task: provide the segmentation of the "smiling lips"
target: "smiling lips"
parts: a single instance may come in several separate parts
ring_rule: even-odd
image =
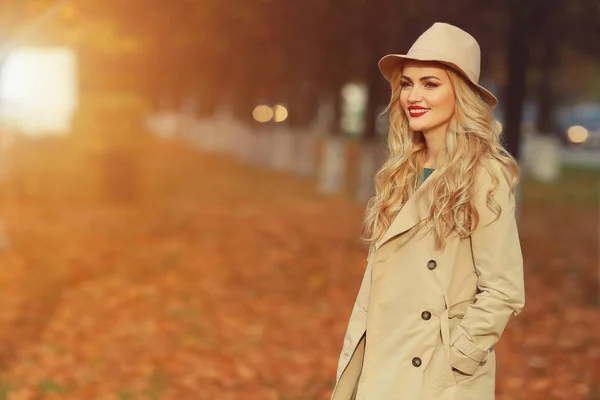
[[[414,118],[419,117],[425,114],[425,113],[430,110],[427,108],[415,106],[410,106],[408,108],[410,116]]]

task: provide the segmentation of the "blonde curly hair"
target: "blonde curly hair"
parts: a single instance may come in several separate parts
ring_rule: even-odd
[[[424,193],[420,191],[419,196],[428,196],[429,211],[424,222],[433,230],[436,250],[445,248],[446,238],[453,234],[466,239],[478,227],[479,213],[474,204],[474,188],[477,169],[481,167],[491,168],[491,164],[498,164],[512,192],[519,181],[519,169],[515,160],[504,148],[500,140],[500,132],[495,129],[492,110],[482,99],[476,89],[458,73],[444,65],[435,63],[447,72],[455,94],[456,102],[454,114],[448,128],[445,144],[438,155],[437,165],[445,167]],[[375,177],[376,195],[368,201],[364,222],[363,241],[372,244],[380,239],[409,197],[414,194],[427,156],[426,142],[422,133],[409,128],[408,119],[400,104],[401,71],[399,67],[392,75],[391,84],[392,93],[390,102],[384,112],[389,112],[390,127],[387,142],[388,158]],[[495,186],[487,195],[487,205],[498,218],[501,210],[492,197],[499,183],[495,182]]]

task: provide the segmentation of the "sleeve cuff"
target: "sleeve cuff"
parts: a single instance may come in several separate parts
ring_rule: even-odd
[[[489,354],[489,351],[482,350],[474,345],[464,332],[461,332],[458,325],[454,327],[453,335],[450,336],[450,363],[452,367],[468,375],[473,375],[479,366],[486,361]]]

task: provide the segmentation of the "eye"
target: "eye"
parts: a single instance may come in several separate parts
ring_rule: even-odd
[[[405,81],[403,82],[401,82],[400,87],[402,89],[404,89],[410,86],[410,83]]]
[[[435,88],[439,86],[439,85],[435,83],[430,81],[425,84],[425,87],[430,88]]]

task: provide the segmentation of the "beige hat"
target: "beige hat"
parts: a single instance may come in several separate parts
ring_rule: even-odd
[[[476,40],[468,33],[450,24],[436,22],[416,40],[406,55],[400,54],[388,54],[379,61],[379,69],[387,80],[391,81],[392,72],[398,67],[402,65],[403,60],[435,61],[449,66],[460,73],[476,86],[485,102],[494,108],[499,102],[494,95],[479,84],[480,68],[480,48]]]

